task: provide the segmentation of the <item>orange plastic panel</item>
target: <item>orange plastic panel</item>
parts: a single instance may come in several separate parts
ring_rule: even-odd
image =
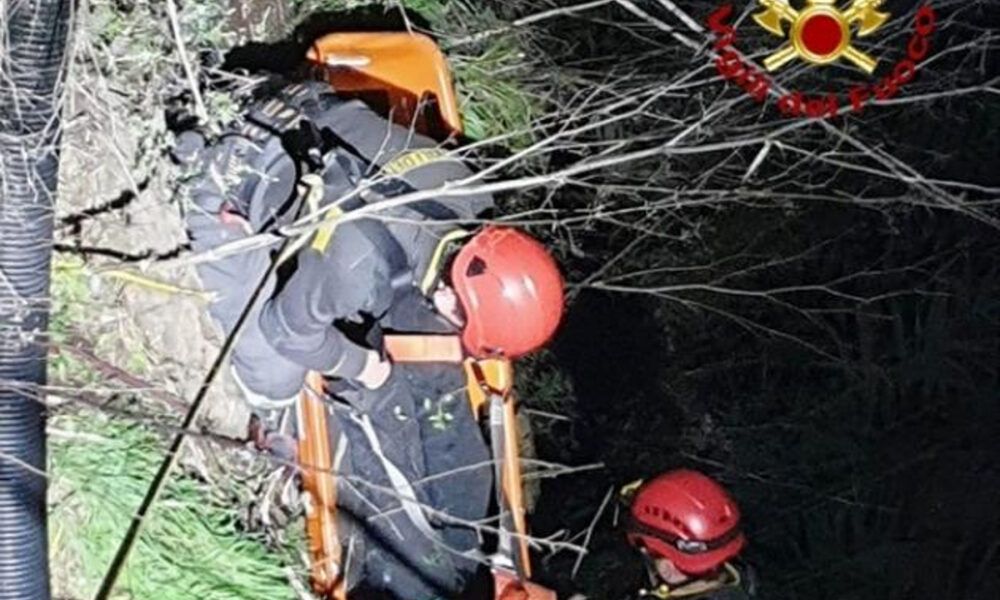
[[[447,61],[435,42],[425,35],[405,32],[332,33],[317,40],[306,56],[310,61],[325,66],[330,83],[338,92],[363,96],[367,93],[386,94],[393,121],[405,126],[415,125],[417,130],[433,136],[435,127],[419,111],[420,103],[429,95],[435,99],[438,116],[448,134],[462,134],[462,125],[450,70]]]
[[[411,334],[394,334],[384,336],[384,345],[389,356],[393,362],[406,363],[461,363],[465,357],[459,337],[455,335]]]
[[[311,558],[311,584],[317,595],[326,600],[346,600],[347,596],[344,579],[341,574],[342,552],[337,530],[337,494],[327,408],[321,399],[325,384],[321,374],[310,372],[298,403],[298,414],[301,431],[298,451],[303,487],[309,494],[311,502],[306,515],[306,528]],[[500,568],[495,571],[496,598],[506,600],[555,600],[554,592],[526,581],[531,574],[522,486],[515,402],[512,392],[513,372],[511,362],[503,359],[474,360],[466,359],[463,365],[468,379],[468,389],[473,410],[478,414],[486,403],[498,396],[503,399],[504,445],[503,467],[500,482],[505,502],[513,517],[522,579]],[[414,358],[425,359],[429,355],[453,354],[458,338],[452,336],[386,336],[389,353],[397,352],[401,357],[409,352]]]

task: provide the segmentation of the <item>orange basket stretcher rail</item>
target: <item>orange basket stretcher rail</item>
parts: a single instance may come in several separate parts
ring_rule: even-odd
[[[557,600],[555,592],[531,582],[521,580],[512,572],[501,569],[494,569],[494,600]]]
[[[310,372],[297,404],[299,431],[298,455],[303,488],[309,495],[306,512],[306,531],[311,559],[310,576],[313,590],[323,598],[333,600],[347,600],[346,581],[341,570],[342,560],[342,547],[338,535],[336,507],[337,494],[333,460],[334,455],[329,427],[332,420],[327,420],[327,409],[323,401],[325,384],[322,374]]]
[[[514,380],[512,364],[507,358],[477,360],[469,358],[464,361],[469,397],[473,412],[478,415],[488,414],[493,460],[496,466],[497,503],[500,508],[500,544],[497,553],[522,580],[531,578],[531,570],[526,517],[523,495],[519,439],[513,384]]]
[[[384,338],[387,351],[394,362],[444,362],[461,364],[466,374],[471,408],[476,415],[490,414],[494,453],[498,464],[497,483],[500,503],[510,522],[507,551],[509,566],[494,568],[494,595],[497,600],[556,600],[553,592],[530,582],[531,572],[526,515],[524,504],[515,403],[512,392],[513,372],[511,363],[504,359],[476,360],[462,357],[458,336],[389,335]],[[337,533],[335,469],[332,459],[331,434],[324,404],[321,397],[324,384],[321,374],[310,373],[299,402],[299,415],[303,436],[299,448],[304,489],[309,493],[311,501],[307,513],[307,531],[312,560],[311,577],[313,590],[324,599],[343,600],[347,598],[341,566],[342,551]]]

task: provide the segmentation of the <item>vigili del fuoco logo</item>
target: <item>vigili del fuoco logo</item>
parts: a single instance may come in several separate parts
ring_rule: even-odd
[[[763,60],[764,73],[744,59],[736,46],[736,29],[728,23],[733,11],[733,4],[722,5],[708,17],[707,25],[718,36],[714,46],[717,53],[715,65],[720,75],[737,85],[758,102],[763,103],[772,97],[773,84],[769,74],[778,72],[794,61],[801,61],[816,69],[841,62],[854,66],[869,78],[840,91],[830,91],[824,94],[808,94],[798,90],[791,90],[777,96],[777,107],[782,114],[790,117],[831,118],[847,110],[860,113],[873,99],[882,100],[894,97],[916,76],[917,67],[929,54],[931,37],[936,27],[936,13],[930,4],[921,5],[913,18],[911,34],[907,40],[905,57],[876,77],[880,59],[867,51],[855,38],[874,38],[892,16],[880,8],[885,0],[852,0],[846,3],[835,0],[803,0],[797,8],[790,0],[755,0],[761,10],[753,15],[755,24],[783,41],[777,41],[773,52]]]

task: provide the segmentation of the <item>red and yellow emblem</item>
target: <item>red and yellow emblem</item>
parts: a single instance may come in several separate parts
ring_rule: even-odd
[[[787,35],[791,42],[764,60],[764,66],[769,71],[775,71],[797,57],[815,65],[825,65],[842,58],[870,74],[875,70],[878,61],[852,45],[852,25],[858,24],[857,36],[866,36],[880,28],[890,16],[877,10],[884,0],[854,0],[846,10],[840,10],[836,5],[836,0],[807,0],[807,5],[801,10],[794,9],[787,0],[757,0],[765,10],[754,15],[754,19],[761,27],[777,36],[786,37],[784,22],[791,24]]]

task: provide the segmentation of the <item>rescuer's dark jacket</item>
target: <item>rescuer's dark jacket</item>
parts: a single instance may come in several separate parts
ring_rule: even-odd
[[[487,450],[467,399],[462,368],[454,365],[395,365],[387,383],[373,391],[354,383],[369,350],[380,351],[380,334],[391,331],[455,333],[455,327],[438,315],[417,286],[443,236],[493,206],[487,195],[434,196],[374,213],[375,218],[351,219],[351,211],[389,201],[409,192],[434,189],[472,174],[463,163],[442,153],[432,140],[387,122],[358,101],[342,102],[325,84],[309,83],[284,88],[278,98],[260,103],[237,129],[204,152],[204,172],[193,182],[187,220],[194,250],[201,252],[291,223],[308,212],[295,188],[307,163],[321,173],[324,185],[319,206],[342,205],[348,217],[325,223],[267,282],[262,300],[251,313],[232,354],[233,369],[256,402],[282,401],[298,394],[307,369],[326,373],[339,403],[330,408],[331,418],[347,443],[338,454],[338,504],[342,505],[351,579],[405,600],[455,597],[477,570],[477,533],[459,522],[481,521],[487,514],[492,479]],[[198,265],[204,286],[218,295],[210,311],[229,335],[248,298],[268,268],[276,246],[243,252]]]
[[[493,205],[489,195],[466,194],[428,198],[372,213],[374,218],[342,220],[324,245],[312,239],[268,283],[264,296],[245,326],[233,353],[233,364],[243,383],[252,391],[272,400],[286,399],[299,392],[306,369],[350,379],[359,374],[376,335],[365,341],[357,338],[358,331],[381,321],[397,293],[420,279],[442,235],[481,215]],[[324,84],[301,84],[285,90],[280,99],[262,103],[237,131],[209,150],[204,173],[191,190],[192,204],[186,218],[194,250],[205,251],[225,243],[288,224],[307,212],[296,201],[296,184],[302,169],[288,147],[304,144],[300,116],[308,116],[325,145],[323,206],[340,201],[348,210],[370,206],[415,190],[431,190],[473,174],[463,163],[440,150],[434,141],[382,119],[359,101],[344,102],[331,93],[322,91]],[[270,260],[274,248],[245,252],[199,265],[203,285],[220,296],[210,309],[228,334]],[[405,286],[393,285],[393,278],[408,278]],[[381,180],[369,187],[365,178]]]

